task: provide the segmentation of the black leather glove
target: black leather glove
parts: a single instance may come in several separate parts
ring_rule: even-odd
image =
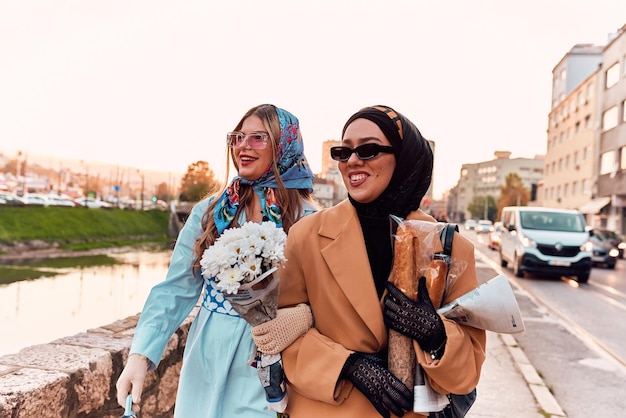
[[[431,302],[426,285],[426,277],[420,277],[418,284],[418,296],[417,301],[413,301],[405,295],[394,285],[390,282],[386,282],[388,293],[384,299],[384,321],[387,326],[417,341],[422,349],[430,353],[433,359],[440,359],[443,355],[447,338],[445,328],[442,320]]]
[[[383,360],[374,354],[369,354],[354,352],[347,360],[342,370],[340,377],[348,380],[361,392],[365,395],[382,417],[390,418],[390,411],[399,417],[403,416],[405,410],[412,410],[413,404],[413,392],[388,370]]]

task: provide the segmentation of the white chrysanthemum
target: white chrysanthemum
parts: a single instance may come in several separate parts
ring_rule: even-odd
[[[249,275],[249,279],[246,281],[252,281],[262,273],[262,259],[254,256],[249,256],[240,261],[239,265],[241,272],[245,275]]]
[[[263,248],[263,241],[258,237],[260,236],[251,235],[242,240],[243,257],[255,256],[258,256],[262,254]]]
[[[219,273],[216,277],[216,281],[217,287],[221,290],[226,293],[233,294],[237,294],[242,278],[242,273],[239,266],[233,266],[225,269]]]
[[[279,263],[287,261],[284,254],[284,247],[279,245],[275,246],[272,246],[264,249],[263,253],[261,254],[263,258],[269,261],[273,265]]]
[[[225,267],[224,262],[228,257],[229,255],[226,248],[218,245],[213,245],[204,251],[203,255],[200,261],[203,276],[208,278],[216,275],[219,271]]]

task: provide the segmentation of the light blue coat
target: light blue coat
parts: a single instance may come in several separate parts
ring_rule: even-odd
[[[176,401],[175,418],[211,418],[234,417],[243,418],[276,417],[276,413],[268,411],[264,392],[255,369],[248,364],[249,358],[255,351],[249,324],[242,318],[213,312],[203,307],[194,320],[187,339]],[[197,304],[203,292],[204,280],[200,273],[192,274],[194,240],[202,233],[201,219],[211,200],[205,199],[194,206],[178,237],[165,281],[154,286],[145,303],[134,336],[130,352],[144,355],[151,361],[151,370],[157,367],[169,339]],[[314,208],[305,206],[305,215],[314,212]]]

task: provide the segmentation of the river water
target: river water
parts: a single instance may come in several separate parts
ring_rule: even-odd
[[[64,269],[62,273],[55,276],[16,282],[6,285],[0,285],[0,355],[15,353],[27,346],[46,343],[62,337],[73,335],[94,328],[134,315],[140,312],[152,286],[164,279],[168,268],[171,251],[160,251],[156,252],[131,252],[114,255],[123,263],[109,266]]]

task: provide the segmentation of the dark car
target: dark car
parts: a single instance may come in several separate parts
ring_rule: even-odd
[[[615,269],[617,259],[619,256],[619,249],[610,242],[600,235],[593,234],[590,238],[590,242],[592,243],[592,262],[594,266],[602,265],[610,269]]]
[[[601,236],[605,239],[612,243],[612,244],[618,248],[619,254],[619,258],[624,258],[624,253],[626,249],[626,237],[622,236],[617,232],[609,229],[593,228],[593,234],[596,235]]]

